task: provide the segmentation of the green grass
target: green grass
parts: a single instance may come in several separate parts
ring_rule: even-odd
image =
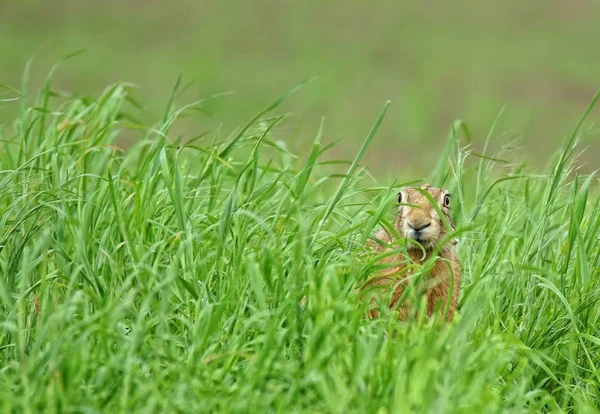
[[[297,152],[309,146],[322,116],[327,116],[323,139],[345,138],[347,143],[328,153],[336,158],[352,159],[383,101],[394,102],[367,155],[372,174],[396,174],[399,162],[420,176],[427,174],[443,148],[446,133],[454,118],[465,119],[480,144],[500,109],[507,106],[498,131],[519,138],[519,147],[530,165],[540,169],[599,88],[600,54],[596,53],[599,30],[600,1],[577,1],[574,5],[563,0],[505,0],[501,2],[459,1],[380,0],[375,4],[362,1],[203,0],[171,0],[167,8],[162,1],[5,0],[0,15],[0,83],[17,86],[27,59],[35,57],[31,80],[35,89],[41,86],[48,68],[60,57],[82,48],[87,52],[69,61],[54,78],[55,89],[96,96],[107,85],[124,78],[142,87],[138,92],[143,109],[137,116],[149,124],[161,116],[174,79],[180,74],[197,81],[185,93],[189,101],[229,91],[236,95],[208,103],[203,107],[228,134],[233,126],[242,124],[273,98],[302,79],[318,77],[314,85],[283,104],[281,109],[295,113],[277,135],[286,139],[290,149]],[[583,159],[592,165],[600,156],[600,140],[593,140]],[[0,123],[7,123],[19,115],[12,105],[0,111]],[[196,118],[195,128],[204,128],[212,118]],[[400,142],[403,151],[388,151]],[[590,118],[600,120],[598,107]],[[131,142],[123,136],[118,145]],[[600,137],[597,129],[588,135]]]
[[[115,84],[96,98],[54,97],[49,82],[36,99],[23,97],[19,117],[1,130],[0,181],[0,406],[4,412],[413,412],[592,412],[600,397],[600,281],[600,205],[594,176],[577,176],[579,128],[542,171],[528,171],[497,153],[471,154],[459,130],[449,135],[447,148],[428,182],[448,187],[456,196],[453,213],[458,229],[464,279],[459,317],[449,325],[435,320],[422,320],[399,325],[390,313],[372,321],[364,319],[364,307],[358,306],[354,287],[376,267],[375,258],[358,259],[363,242],[376,225],[388,225],[394,214],[394,194],[401,181],[381,185],[359,166],[385,112],[386,104],[354,160],[335,164],[321,161],[328,149],[318,132],[309,154],[297,157],[278,139],[276,125],[286,122],[285,115],[276,115],[278,100],[230,137],[216,131],[183,141],[169,134],[178,116],[193,112],[169,104],[162,120],[149,128],[134,122],[127,84]],[[125,154],[112,145],[120,133],[139,132],[140,141]],[[305,310],[298,306],[304,294],[309,298]],[[501,132],[490,131],[489,142]]]

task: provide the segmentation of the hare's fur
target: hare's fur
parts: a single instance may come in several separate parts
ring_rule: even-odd
[[[400,299],[410,283],[411,275],[415,275],[417,268],[437,253],[437,259],[431,268],[424,274],[419,283],[413,283],[411,292],[416,292],[420,297],[425,296],[427,315],[431,316],[437,308],[442,313],[447,308],[446,318],[451,321],[456,311],[461,280],[459,259],[456,253],[456,241],[452,240],[446,241],[444,245],[439,245],[442,240],[454,227],[449,211],[450,194],[444,189],[425,185],[418,188],[405,188],[399,194],[400,204],[394,226],[401,239],[406,240],[406,250],[386,256],[379,263],[389,265],[362,287],[363,292],[382,293],[387,290],[392,295],[378,297],[387,299],[387,305],[391,309],[397,309],[399,318],[403,319],[417,315],[412,305],[415,301],[409,296],[399,304]],[[370,241],[368,245],[378,253],[399,249],[398,243],[393,247],[386,247],[385,245],[394,244],[396,237],[381,229],[375,237],[382,241],[384,245]],[[379,316],[377,295],[371,296],[369,316],[373,318]],[[445,220],[442,219],[424,192],[428,193],[437,204]]]

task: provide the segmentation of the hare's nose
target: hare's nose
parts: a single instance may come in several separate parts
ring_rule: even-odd
[[[417,231],[418,232],[430,226],[432,222],[426,223],[421,222],[417,223],[413,223],[407,222],[408,226],[413,230]]]

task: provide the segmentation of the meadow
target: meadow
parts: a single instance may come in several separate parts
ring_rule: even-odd
[[[137,115],[144,124],[151,124],[162,115],[173,84],[180,73],[186,80],[197,80],[184,94],[188,102],[231,91],[233,95],[205,103],[205,118],[185,118],[200,130],[221,126],[227,135],[280,94],[303,80],[317,77],[313,85],[282,104],[281,109],[292,114],[278,134],[294,152],[305,153],[319,128],[321,117],[326,117],[323,140],[345,139],[325,155],[335,159],[352,159],[383,102],[394,102],[366,156],[371,173],[380,177],[406,175],[403,179],[429,174],[444,149],[447,132],[454,119],[463,119],[469,126],[477,153],[497,115],[506,107],[497,125],[498,135],[504,134],[504,142],[514,142],[529,165],[540,170],[572,129],[599,86],[600,56],[597,52],[599,2],[582,0],[506,0],[502,2],[458,1],[379,0],[373,3],[361,1],[277,0],[170,0],[168,7],[158,0],[114,0],[92,1],[68,0],[22,0],[4,2],[0,11],[0,83],[18,87],[24,66],[33,58],[30,80],[34,91],[42,87],[47,71],[58,59],[81,49],[84,53],[64,63],[53,77],[55,90],[96,96],[109,84],[123,80],[136,84],[141,110]],[[600,157],[600,140],[593,139],[583,157],[588,173],[598,168],[592,164]],[[18,116],[17,106],[4,106],[0,111],[0,123],[9,123]],[[125,148],[135,141],[128,136],[120,136],[119,145]],[[589,137],[598,137],[598,128],[589,132]],[[598,119],[598,108],[591,117]]]
[[[175,133],[180,117],[201,115],[204,102],[181,105],[178,85],[155,123],[138,122],[133,89],[128,83],[115,83],[96,96],[56,93],[49,78],[37,94],[19,95],[30,88],[26,77],[12,104],[17,116],[0,129],[0,401],[2,412],[437,412],[596,412],[600,395],[600,281],[600,200],[597,196],[598,178],[578,172],[582,142],[591,124],[586,118],[598,95],[544,168],[527,167],[510,159],[513,153],[496,142],[501,133],[492,125],[479,153],[473,152],[468,124],[451,122],[445,147],[428,176],[386,183],[370,175],[363,162],[390,105],[382,100],[355,156],[340,160],[327,156],[336,147],[323,143],[323,122],[307,151],[296,155],[277,134],[289,117],[279,106],[297,96],[292,89],[230,133],[215,130]],[[454,218],[464,272],[459,315],[452,323],[426,318],[399,324],[391,311],[374,320],[365,319],[365,307],[358,304],[354,288],[377,269],[377,257],[362,256],[364,243],[378,226],[389,226],[394,214],[397,188],[422,180],[448,188],[455,196]],[[138,134],[134,145],[125,151],[114,144],[122,134]],[[305,309],[299,305],[304,295],[309,299]]]

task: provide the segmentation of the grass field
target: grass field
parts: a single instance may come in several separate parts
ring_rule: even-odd
[[[142,87],[136,92],[144,111],[138,115],[148,124],[159,118],[178,74],[197,82],[186,91],[186,98],[191,101],[230,91],[235,94],[203,106],[209,114],[194,126],[202,128],[208,122],[223,123],[227,135],[275,97],[304,79],[318,77],[313,85],[282,104],[282,110],[294,112],[286,124],[287,130],[278,132],[295,152],[309,148],[323,116],[327,118],[323,133],[324,144],[342,138],[346,141],[325,155],[335,158],[352,158],[383,101],[394,102],[366,157],[373,175],[396,175],[406,169],[417,175],[427,174],[445,146],[445,135],[456,117],[466,121],[478,146],[503,107],[507,106],[497,128],[507,140],[517,140],[524,160],[533,168],[540,169],[569,132],[599,87],[600,57],[598,50],[600,2],[581,0],[505,0],[501,2],[392,0],[365,1],[273,0],[171,0],[168,5],[156,0],[114,0],[92,1],[70,0],[6,0],[0,9],[0,83],[18,87],[25,63],[32,57],[31,85],[40,88],[50,67],[63,56],[82,49],[86,52],[66,62],[54,77],[55,89],[96,96],[108,84],[125,79]],[[588,173],[596,169],[600,151],[600,140],[594,139],[583,157]],[[19,115],[13,106],[0,110],[0,122],[7,123]],[[598,107],[589,118],[598,120]],[[130,141],[121,136],[119,146]],[[597,128],[588,135],[599,137]]]
[[[216,131],[180,142],[170,134],[177,119],[203,104],[181,107],[169,102],[159,121],[149,127],[136,123],[127,84],[114,84],[96,98],[55,97],[49,82],[39,93],[10,104],[19,106],[17,119],[1,129],[0,180],[0,405],[3,412],[371,412],[595,412],[600,398],[600,280],[600,201],[597,197],[597,177],[577,175],[579,143],[590,123],[583,120],[542,171],[526,169],[511,162],[510,153],[484,150],[500,134],[492,128],[480,157],[470,151],[464,126],[457,122],[429,182],[447,187],[456,195],[454,211],[464,278],[459,315],[450,325],[434,319],[398,324],[391,313],[367,321],[353,288],[376,269],[376,258],[358,259],[363,243],[378,225],[388,225],[393,216],[396,190],[406,182],[381,183],[368,175],[361,162],[389,106],[385,103],[354,159],[336,163],[320,161],[329,151],[317,133],[309,153],[297,157],[275,133],[287,121],[275,102],[229,136]],[[124,133],[138,133],[139,142],[126,153],[112,144]],[[305,310],[298,306],[304,294],[309,298]]]

